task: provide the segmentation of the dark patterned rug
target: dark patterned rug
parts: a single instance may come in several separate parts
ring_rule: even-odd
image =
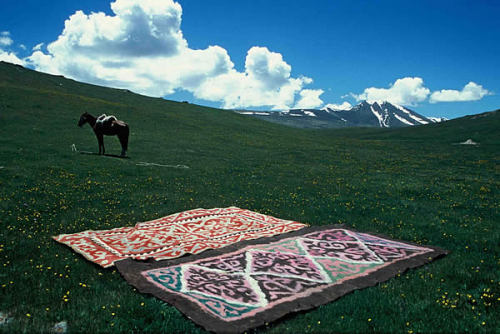
[[[387,280],[408,269],[420,266],[446,254],[446,250],[394,240],[381,236],[357,232],[338,225],[312,227],[273,237],[241,242],[227,247],[177,259],[155,262],[141,262],[129,259],[116,262],[116,266],[127,281],[141,292],[151,294],[173,305],[195,322],[208,330],[221,333],[242,332],[277,319],[289,313],[313,308],[332,301],[354,290],[374,285]]]

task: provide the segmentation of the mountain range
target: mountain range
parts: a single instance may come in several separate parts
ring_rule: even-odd
[[[283,124],[296,127],[307,128],[326,128],[361,127],[379,127],[383,128],[422,125],[433,123],[437,123],[448,120],[445,118],[427,117],[405,107],[385,101],[379,101],[373,102],[363,101],[349,109],[336,109],[328,107],[321,109],[293,109],[285,111],[268,112],[264,111],[258,111],[236,110],[237,113],[260,118],[271,122]]]

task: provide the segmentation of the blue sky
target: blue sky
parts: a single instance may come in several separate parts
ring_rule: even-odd
[[[112,9],[110,1],[95,0],[42,2],[38,0],[8,1],[3,1],[0,13],[0,59],[9,60],[16,59],[24,65],[35,69],[101,85],[126,88],[145,94],[217,107],[259,109],[283,109],[297,107],[322,107],[329,104],[340,105],[346,102],[353,105],[363,99],[386,100],[406,106],[424,115],[452,118],[500,108],[500,46],[500,1],[341,1],[181,0],[144,0],[139,3],[132,0],[118,0]]]

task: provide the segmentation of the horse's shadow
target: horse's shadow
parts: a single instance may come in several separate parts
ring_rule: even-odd
[[[117,155],[113,154],[101,154],[93,152],[85,151],[79,151],[80,154],[90,155],[94,155],[99,156],[99,155],[107,157],[115,158],[126,159],[130,159],[130,157],[126,156]]]

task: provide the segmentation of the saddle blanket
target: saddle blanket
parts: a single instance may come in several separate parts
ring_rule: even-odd
[[[227,247],[173,260],[146,263],[129,259],[117,262],[116,267],[127,281],[141,292],[150,294],[175,306],[189,318],[209,331],[224,333],[236,333],[260,326],[282,317],[288,313],[311,309],[334,300],[354,290],[374,285],[387,280],[408,269],[419,266],[447,253],[439,248],[398,241],[376,235],[358,232],[340,225],[304,228],[298,231],[269,238],[241,242]]]
[[[129,258],[144,260],[150,258],[157,260],[177,258],[186,254],[196,254],[206,250],[223,247],[240,241],[272,236],[297,230],[307,226],[307,224],[282,219],[235,207],[226,208],[200,209],[189,210],[146,222],[139,223],[132,227],[122,227],[109,230],[94,231],[90,230],[72,234],[63,234],[52,238],[70,247],[76,252],[81,254],[87,259],[103,267],[111,267],[117,261]]]

